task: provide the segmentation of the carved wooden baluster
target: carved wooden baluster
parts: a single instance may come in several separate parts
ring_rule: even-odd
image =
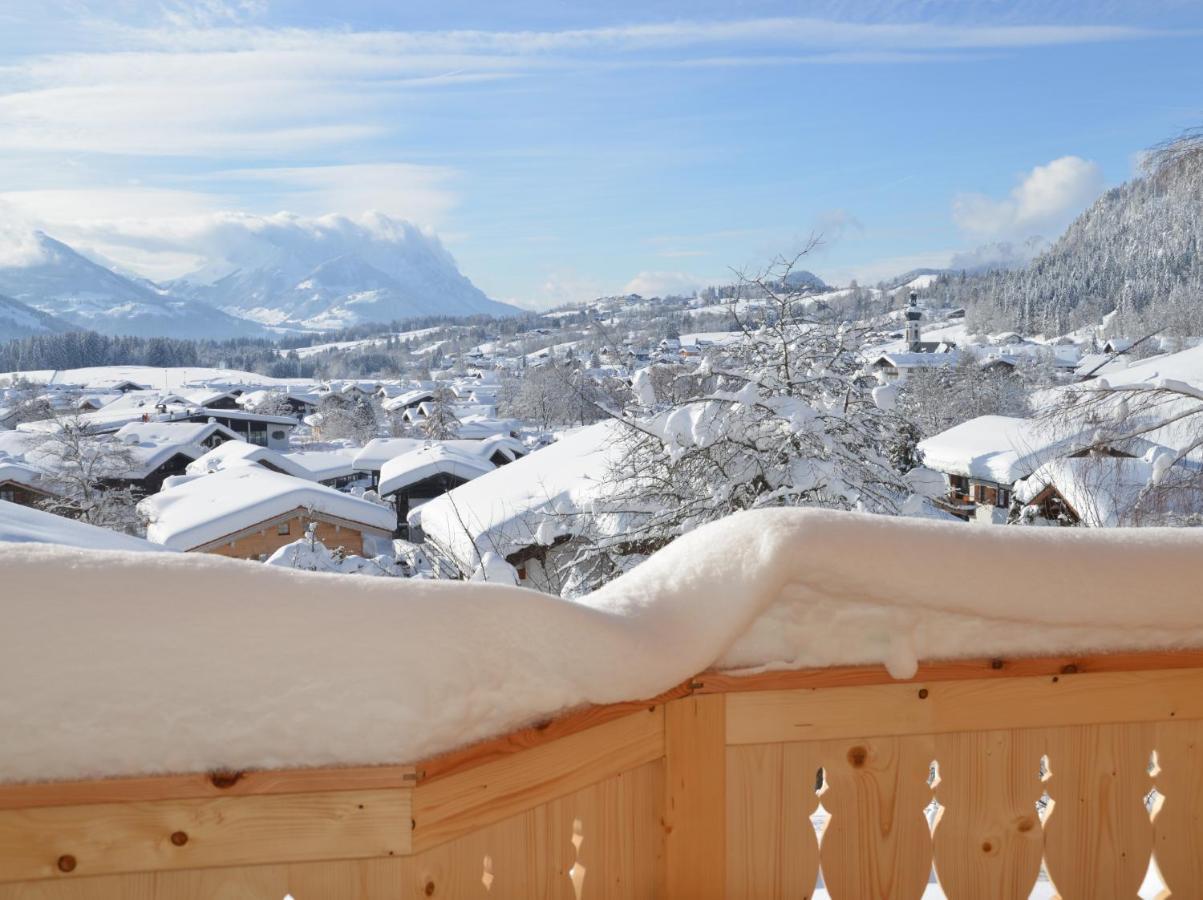
[[[824,881],[833,900],[916,900],[923,894],[932,870],[931,832],[923,810],[931,801],[928,777],[934,750],[931,736],[917,736],[824,742],[821,752],[828,785],[821,802],[831,815],[822,839],[820,854]]]
[[[1162,799],[1153,819],[1154,841],[1154,854],[1158,868],[1172,896],[1177,899],[1197,896],[1203,888],[1203,722],[1198,721],[1160,722],[1156,727],[1156,742],[1159,771],[1155,774],[1155,782]]]
[[[1038,876],[1043,852],[1043,835],[1035,806],[1044,789],[1039,773],[1042,748],[1027,731],[995,731],[937,735],[935,747],[940,776],[933,789],[942,808],[932,841],[939,883],[950,900],[1003,900],[1009,898],[1027,899]]]
[[[813,744],[772,744],[727,747],[727,898],[789,898],[793,900],[811,898],[816,884],[819,865],[818,844],[810,818],[817,808],[816,777],[819,765],[817,752]]]
[[[1045,823],[1045,852],[1049,874],[1063,900],[1134,900],[1147,872],[1152,846],[1152,825],[1143,800],[1152,787],[1147,765],[1154,745],[1152,725],[1142,724],[1077,726],[1050,730],[1045,736],[1050,769],[1048,791],[1055,803]]]

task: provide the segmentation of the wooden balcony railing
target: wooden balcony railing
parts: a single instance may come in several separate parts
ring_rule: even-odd
[[[1027,898],[1038,882],[1067,900],[1135,899],[1153,859],[1173,898],[1203,896],[1203,652],[928,663],[909,682],[894,681],[878,667],[814,670],[741,677],[706,673],[653,700],[586,709],[462,751],[409,766],[233,773],[0,786],[0,899],[296,898],[774,898],[917,898],[940,889],[949,899]]]

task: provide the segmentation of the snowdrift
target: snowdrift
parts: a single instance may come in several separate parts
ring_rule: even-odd
[[[912,674],[918,659],[1203,646],[1199,585],[1203,580],[1203,531],[988,528],[820,511],[774,510],[737,515],[686,536],[602,590],[576,602],[500,585],[352,578],[304,573],[212,556],[89,551],[41,545],[0,544],[0,686],[0,780],[53,779],[203,770],[409,762],[512,729],[573,706],[650,697],[702,670],[884,662],[897,677]]]

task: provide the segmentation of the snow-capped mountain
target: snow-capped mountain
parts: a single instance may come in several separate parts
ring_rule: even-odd
[[[18,263],[0,267],[0,292],[35,310],[68,323],[72,327],[116,335],[153,336],[188,338],[223,338],[261,334],[265,331],[255,323],[237,318],[203,304],[161,293],[146,283],[139,283],[94,263],[65,244],[41,232],[33,234],[34,251]]]
[[[458,271],[455,261],[434,235],[411,224],[373,213],[355,220],[341,215],[310,219],[283,214],[269,217],[230,215],[208,236],[214,261],[199,270],[164,286],[173,294],[208,303],[225,311],[271,324],[289,324],[318,329],[343,327],[363,322],[383,322],[423,315],[465,316],[475,314],[507,315],[519,312],[516,308],[490,299]]]
[[[40,311],[26,304],[6,296],[0,296],[0,341],[40,334],[60,333],[72,330],[72,324]]]

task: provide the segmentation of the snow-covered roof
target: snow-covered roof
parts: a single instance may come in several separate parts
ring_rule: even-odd
[[[479,561],[477,549],[491,549],[504,557],[536,543],[550,544],[557,535],[556,528],[568,526],[563,517],[576,511],[593,496],[605,479],[622,425],[609,420],[573,431],[549,446],[484,475],[429,502],[410,515],[410,523],[419,525],[428,539],[455,558],[469,572]]]
[[[133,536],[13,503],[0,501],[0,542],[53,544],[85,549],[127,551],[165,551],[164,547]]]
[[[1126,524],[1137,524],[1133,519],[1142,492],[1150,485],[1154,470],[1153,462],[1145,458],[1087,456],[1051,460],[1040,467],[1030,476],[1016,484],[1016,496],[1022,502],[1029,503],[1047,487],[1052,486],[1071,507],[1085,526],[1111,528]]]
[[[243,466],[187,479],[141,501],[137,509],[148,520],[147,539],[175,549],[192,550],[297,509],[310,510],[383,532],[391,532],[395,526],[395,514],[390,507],[343,493],[315,482],[270,471],[258,466]]]
[[[228,441],[241,441],[239,436],[222,425],[214,423],[168,422],[153,421],[149,422],[135,422],[124,425],[114,434],[114,439],[130,453],[138,465],[128,474],[134,478],[145,477],[175,455],[181,454],[194,460],[209,451],[202,442],[216,435]]]
[[[109,553],[33,545],[5,547],[0,554],[0,604],[7,627],[0,629],[0,683],[18,687],[5,693],[5,738],[0,744],[0,780],[47,780],[210,770],[410,763],[508,731],[572,707],[655,696],[706,669],[793,668],[884,663],[896,677],[912,677],[918,661],[1203,647],[1198,595],[1203,566],[1203,529],[1083,529],[987,528],[817,510],[775,509],[738,514],[691,532],[596,592],[572,601],[499,584],[334,577],[198,554],[132,558]],[[159,715],[127,715],[133,697],[139,711],[186,710],[165,728]],[[1015,578],[982,578],[982,572],[1039,573],[1016,588]]]
[[[1134,361],[1117,371],[1099,371],[1099,375],[1106,374],[1107,380],[1112,387],[1137,385],[1153,387],[1166,380],[1182,382],[1198,389],[1203,389],[1203,344],[1178,352],[1164,355],[1141,361]]]
[[[355,455],[353,464],[355,469],[361,471],[369,471],[380,470],[384,463],[397,456],[411,452],[425,445],[426,441],[419,438],[376,438],[369,441]]]
[[[468,480],[479,477],[495,469],[494,464],[479,454],[465,451],[439,443],[433,443],[394,457],[385,462],[381,470],[378,492],[382,496],[387,496],[434,475],[445,474]]]
[[[943,367],[953,365],[959,360],[959,353],[955,351],[926,353],[920,352],[893,352],[881,354],[873,362],[874,364],[883,361],[896,368],[902,369]]]
[[[45,491],[46,489],[42,484],[42,473],[37,469],[31,466],[13,459],[5,455],[0,455],[0,484],[7,483],[12,483],[35,490]]]
[[[945,473],[1006,485],[1029,475],[1044,462],[1059,455],[1063,455],[1091,442],[1079,430],[1059,428],[1048,422],[1004,416],[990,415],[975,418],[919,442],[918,449],[922,452],[924,465]]]
[[[296,477],[314,480],[311,471],[299,464],[284,453],[240,440],[228,440],[193,460],[186,468],[186,472],[191,475],[204,474],[244,465],[264,464]]]
[[[354,460],[360,448],[349,447],[335,449],[290,451],[280,454],[308,472],[308,477],[316,481],[324,481],[351,476],[355,473]]]

